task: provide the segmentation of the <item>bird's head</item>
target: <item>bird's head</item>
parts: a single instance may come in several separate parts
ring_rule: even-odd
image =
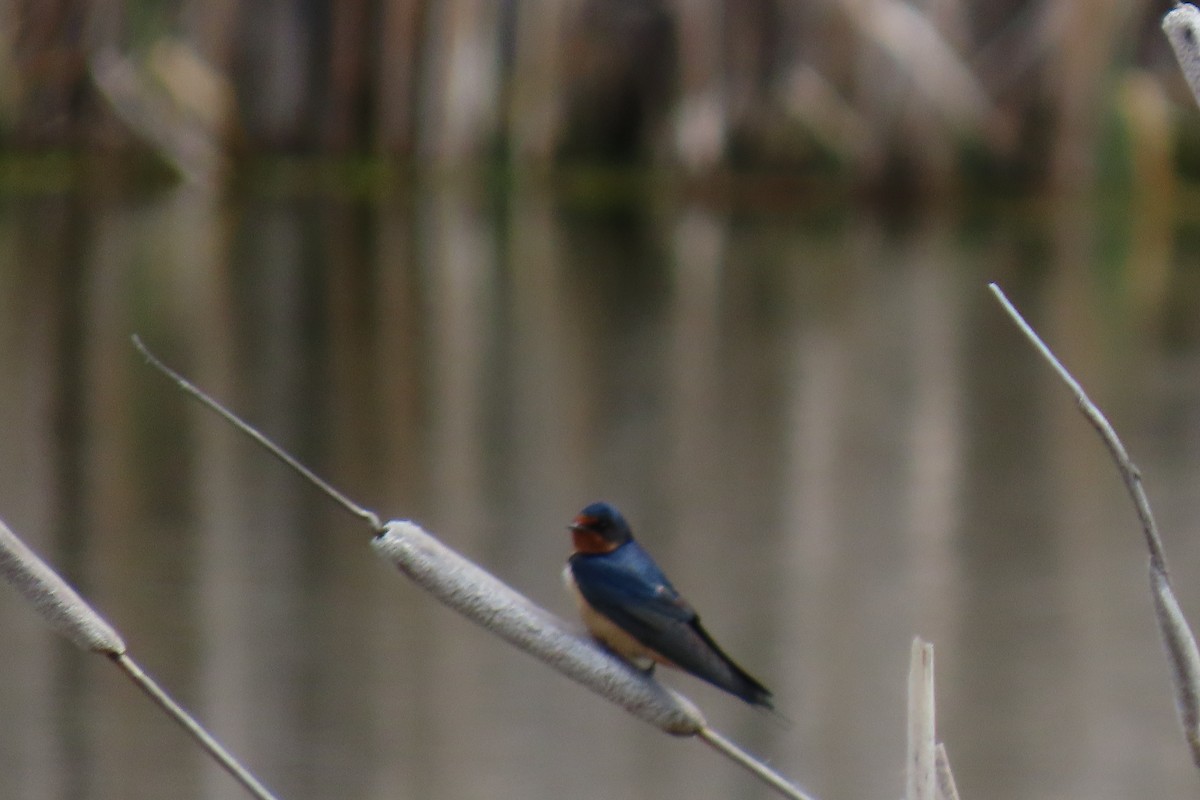
[[[632,539],[632,534],[628,524],[618,510],[607,502],[596,502],[585,507],[567,528],[572,531],[575,550],[581,553],[590,554],[611,552]]]

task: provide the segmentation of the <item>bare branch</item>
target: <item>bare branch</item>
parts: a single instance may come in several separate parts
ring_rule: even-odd
[[[1096,430],[1115,461],[1132,499],[1143,530],[1152,564],[1165,575],[1167,571],[1161,541],[1142,485],[1140,472],[1132,462],[1110,423],[1088,397],[1078,383],[1020,314],[997,285],[993,283],[988,286],[1007,313],[1040,353],[1050,364],[1071,391],[1081,411],[1087,420]]]
[[[1156,570],[1152,564],[1150,570],[1151,588],[1156,616],[1160,627],[1176,692],[1176,704],[1185,735],[1195,763],[1200,768],[1200,687],[1200,653],[1190,629],[1174,595],[1166,574]]]
[[[734,761],[780,793],[795,800],[814,800],[812,797],[768,767],[760,760],[743,751],[740,747],[711,728],[706,726],[697,733],[700,738],[720,753]]]
[[[275,800],[275,796],[247,769],[243,766],[203,727],[125,653],[110,654],[111,659],[135,684],[145,694],[182,728],[232,776],[253,795],[261,800]]]
[[[48,624],[83,649],[107,655],[145,693],[177,723],[237,781],[259,800],[275,800],[274,795],[247,769],[242,765],[185,710],[180,706],[127,655],[125,643],[115,629],[108,623],[46,563],[20,540],[4,523],[0,521],[0,572],[34,607]]]
[[[1081,387],[1016,309],[997,285],[993,282],[989,287],[1006,312],[1054,369],[1071,390],[1082,413],[1099,434],[1114,459],[1136,509],[1149,553],[1149,571],[1156,618],[1167,654],[1175,691],[1177,709],[1194,763],[1200,768],[1200,659],[1194,637],[1173,593],[1170,583],[1163,548],[1142,483],[1140,472],[1133,463],[1109,422],[1087,396]]]
[[[906,762],[906,787],[905,800],[936,800],[937,787],[936,770],[936,733],[933,659],[934,655],[933,645],[915,636],[912,642],[908,686],[908,754]]]
[[[173,381],[178,387],[225,420],[333,499],[354,515],[366,521],[375,533],[382,532],[383,526],[375,513],[352,501],[344,494],[315,474],[295,458],[178,373],[166,365],[152,353],[148,349],[136,334],[130,337],[134,346],[150,365]]]

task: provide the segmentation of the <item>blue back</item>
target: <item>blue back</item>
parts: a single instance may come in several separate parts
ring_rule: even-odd
[[[656,621],[690,621],[696,614],[680,596],[654,561],[635,541],[631,540],[609,553],[596,555],[576,554],[570,558],[571,570],[580,592],[588,603],[639,639],[639,633],[649,633],[657,628]]]

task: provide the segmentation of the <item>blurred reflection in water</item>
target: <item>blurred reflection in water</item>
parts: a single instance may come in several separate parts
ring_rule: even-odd
[[[1001,280],[1112,417],[1145,472],[1186,609],[1199,619],[1200,548],[1191,534],[1200,496],[1200,370],[1191,251],[1170,264],[1170,224],[1137,218],[1138,239],[1081,203],[992,219],[935,215],[898,226],[862,214],[732,213],[697,204],[589,212],[530,191],[497,198],[433,187],[389,203],[254,199],[223,207],[185,192],[147,202],[98,204],[78,197],[4,201],[0,217],[0,514],[73,579],[122,630],[136,655],[284,798],[761,797],[765,790],[694,742],[668,739],[446,612],[371,557],[365,530],[152,374],[127,345],[131,331],[359,499],[388,515],[412,516],[541,603],[571,615],[559,583],[569,517],[591,499],[614,500],[728,650],[774,689],[791,728],[679,674],[661,676],[701,703],[714,723],[825,798],[893,797],[901,790],[907,644],[918,633],[936,642],[941,727],[965,797],[1183,797],[1194,788],[1151,619],[1137,526],[1111,463],[1062,390],[990,302],[984,283]],[[0,796],[19,798],[231,797],[238,790],[109,667],[52,639],[10,590],[0,591]]]

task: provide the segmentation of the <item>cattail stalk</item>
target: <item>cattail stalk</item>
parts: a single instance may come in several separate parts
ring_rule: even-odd
[[[233,777],[259,800],[275,800],[274,795],[228,752],[214,737],[133,661],[120,634],[64,580],[0,520],[0,574],[22,594],[49,626],[83,649],[105,655],[180,726]]]
[[[1200,103],[1200,11],[1192,4],[1180,3],[1163,17],[1162,26],[1174,52],[1185,79],[1198,103]]]
[[[1080,385],[1061,363],[996,284],[992,283],[989,287],[1005,311],[1072,392],[1080,411],[1100,436],[1115,462],[1136,510],[1149,556],[1149,575],[1156,619],[1167,655],[1175,694],[1177,710],[1194,763],[1200,766],[1200,655],[1192,632],[1174,595],[1169,578],[1164,550],[1142,482],[1140,471],[1132,461],[1110,423],[1088,397]]]
[[[906,800],[936,800],[936,741],[933,669],[933,645],[918,638],[914,638],[911,649],[908,689],[908,755],[906,765]]]
[[[906,764],[906,787],[905,800],[958,800],[958,792],[944,744],[936,740],[936,711],[934,677],[934,649],[932,644],[916,636],[912,642],[908,686],[908,752]]]
[[[642,719],[673,735],[692,736],[705,726],[704,717],[693,704],[656,681],[607,653],[601,647],[571,631],[566,624],[466,558],[449,548],[411,521],[390,521],[372,541],[373,549],[434,597],[519,648],[531,654]]]
[[[227,421],[331,497],[352,514],[368,523],[375,535],[372,545],[376,552],[445,605],[645,721],[674,736],[696,736],[783,795],[798,800],[813,800],[793,783],[707,726],[704,716],[690,701],[619,659],[589,639],[574,633],[567,625],[482,568],[441,543],[415,523],[401,520],[382,523],[374,512],[364,508],[326,482],[265,436],[156,358],[135,335],[132,342],[149,364],[172,380],[182,390]]]

